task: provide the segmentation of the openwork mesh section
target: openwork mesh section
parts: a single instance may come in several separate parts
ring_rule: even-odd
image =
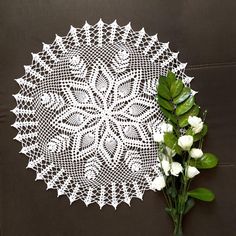
[[[177,58],[178,54],[170,51],[168,44],[159,42],[157,36],[148,36],[143,29],[137,32],[133,31],[130,24],[121,27],[115,21],[111,24],[106,24],[101,20],[93,26],[86,23],[81,29],[72,27],[66,37],[57,36],[52,44],[43,44],[43,51],[33,55],[32,64],[25,67],[25,75],[16,80],[21,89],[18,94],[14,95],[18,105],[13,111],[16,116],[16,121],[13,125],[18,131],[18,135],[14,138],[22,143],[22,152],[29,157],[29,163],[27,167],[35,170],[37,174],[36,180],[45,180],[48,189],[56,189],[59,195],[67,195],[71,203],[80,198],[87,205],[96,202],[101,207],[107,204],[115,207],[122,202],[129,204],[133,196],[142,199],[144,191],[149,189],[154,178],[160,174],[158,169],[156,145],[152,137],[153,131],[163,118],[155,101],[156,86],[160,75],[166,75],[167,71],[171,70],[188,85],[192,79],[184,74],[185,65],[179,62]]]

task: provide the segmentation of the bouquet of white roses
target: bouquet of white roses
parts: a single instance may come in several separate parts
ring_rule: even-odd
[[[155,190],[162,190],[167,203],[166,211],[171,217],[174,223],[174,235],[183,235],[182,228],[182,221],[183,217],[195,204],[195,199],[203,201],[213,201],[215,197],[212,191],[205,188],[197,188],[190,191],[190,184],[193,178],[200,173],[199,169],[209,169],[215,167],[218,162],[217,157],[210,153],[204,153],[202,150],[203,140],[208,130],[205,120],[206,111],[200,117],[200,108],[195,102],[194,92],[188,87],[183,84],[172,72],[168,72],[167,76],[161,76],[157,87],[157,102],[162,112],[166,118],[166,122],[161,123],[154,132],[153,137],[157,143],[159,164],[162,175],[154,179],[151,187]]]

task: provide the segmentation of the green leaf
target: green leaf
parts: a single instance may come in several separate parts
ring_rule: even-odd
[[[159,85],[162,84],[166,85],[168,88],[167,77],[161,75],[159,78],[158,83]]]
[[[164,134],[164,141],[167,146],[172,149],[174,149],[175,145],[176,147],[177,141],[177,137],[172,133],[168,133],[170,132]]]
[[[159,96],[157,96],[157,101],[160,106],[170,111],[173,111],[174,109],[173,105],[168,101],[164,99]]]
[[[178,141],[176,136],[172,133],[165,133],[164,136],[164,142],[166,145],[168,147],[174,150],[175,150],[176,153],[181,154],[181,148],[178,146],[177,141]]]
[[[170,91],[172,98],[174,98],[180,94],[183,88],[183,82],[181,80],[177,80],[171,84]]]
[[[185,102],[184,102],[177,106],[176,111],[176,115],[178,116],[182,115],[191,109],[194,104],[195,98],[194,100],[194,96],[189,97]]]
[[[168,100],[172,99],[171,98],[170,92],[168,88],[165,83],[160,83],[158,87],[158,94],[162,97]]]
[[[160,109],[166,118],[176,124],[177,124],[177,120],[175,116],[171,113],[165,109],[161,107],[160,108]]]
[[[203,127],[202,131],[199,133],[194,135],[194,142],[198,141],[199,140],[205,136],[206,135],[208,130],[208,126],[204,124]]]
[[[184,87],[179,95],[173,99],[173,103],[176,104],[182,103],[184,101],[189,97],[191,93],[191,89],[188,87]]]
[[[188,125],[188,120],[189,116],[196,116],[198,115],[200,110],[199,106],[195,105],[188,111],[188,112],[183,115],[179,117],[179,125],[180,127],[184,127]]]
[[[190,197],[195,198],[202,201],[210,202],[214,200],[215,198],[215,196],[213,192],[208,189],[204,188],[197,188],[193,190],[188,192],[188,196],[192,196]]]
[[[196,161],[196,167],[200,169],[207,169],[214,168],[218,163],[218,159],[214,154],[210,153],[204,153],[202,157]]]
[[[185,205],[184,214],[186,214],[194,207],[195,203],[195,202],[193,198],[189,198],[186,203]]]
[[[194,133],[191,127],[186,131],[186,133],[184,134],[194,136]]]
[[[176,77],[174,73],[170,71],[168,71],[167,76],[167,80],[166,80],[168,84],[169,88],[171,88],[172,82],[173,84],[176,80]]]

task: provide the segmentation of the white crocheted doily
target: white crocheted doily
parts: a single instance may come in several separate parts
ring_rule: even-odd
[[[45,180],[48,189],[57,189],[59,195],[67,195],[71,203],[79,198],[87,205],[96,202],[101,207],[107,204],[115,207],[124,200],[128,205],[133,197],[142,199],[144,191],[149,189],[154,178],[159,175],[156,146],[152,137],[153,130],[163,119],[155,100],[157,82],[160,75],[165,75],[169,69],[188,85],[192,79],[184,74],[186,65],[179,62],[177,58],[178,53],[172,53],[167,44],[159,42],[157,36],[148,36],[143,29],[137,32],[133,31],[130,24],[121,27],[115,21],[111,24],[106,24],[101,20],[93,26],[86,23],[81,29],[72,27],[66,37],[57,36],[52,44],[43,44],[43,51],[33,55],[32,64],[25,67],[25,75],[16,80],[21,89],[18,94],[14,95],[18,105],[13,111],[17,118],[13,126],[19,131],[15,139],[21,142],[23,147],[21,151],[29,157],[29,163],[27,167],[35,170],[37,174],[36,180]]]

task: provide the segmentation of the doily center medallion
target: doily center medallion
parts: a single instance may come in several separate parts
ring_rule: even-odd
[[[156,145],[153,140],[152,135],[158,124],[164,120],[155,102],[156,86],[160,75],[164,75],[171,69],[187,85],[192,79],[184,74],[185,64],[180,63],[177,58],[177,54],[170,51],[168,44],[159,42],[156,36],[148,36],[143,29],[137,32],[133,31],[130,24],[121,28],[116,21],[109,25],[100,21],[92,27],[87,23],[80,29],[71,28],[67,36],[63,37],[56,36],[55,41],[50,45],[44,44],[42,52],[33,55],[32,65],[25,67],[26,74],[17,81],[21,88],[20,92],[14,96],[17,101],[17,106],[13,111],[17,116],[16,121],[13,125],[19,132],[15,139],[21,142],[23,147],[21,151],[30,157],[28,167],[34,169],[37,173],[37,179],[42,179],[47,183],[47,187],[57,189],[59,195],[67,194],[71,203],[79,198],[87,204],[97,202],[101,207],[106,204],[112,205],[116,208],[119,203],[124,201],[129,204],[133,196],[142,199],[144,191],[149,189],[153,179],[160,174],[158,166]]]

